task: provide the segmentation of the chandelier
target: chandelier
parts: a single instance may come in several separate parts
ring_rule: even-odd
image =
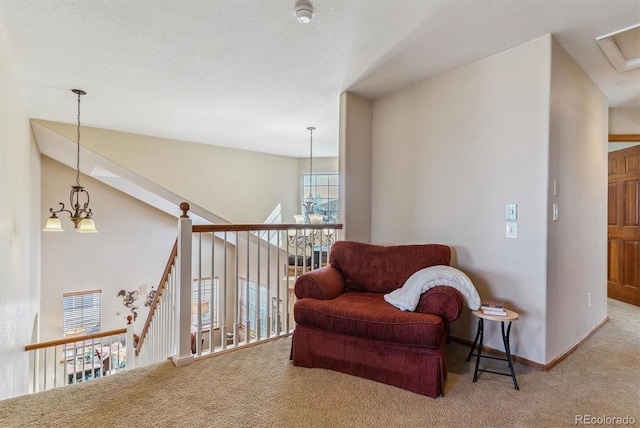
[[[312,228],[300,230],[288,230],[288,241],[290,246],[296,248],[296,254],[305,253],[307,247],[314,249],[317,247],[322,248],[329,246],[333,243],[334,239],[332,230],[321,228]],[[308,224],[319,225],[324,222],[324,214],[315,214],[314,211],[316,204],[313,195],[313,132],[316,128],[311,126],[306,129],[310,131],[309,183],[309,193],[303,204],[304,208],[304,215],[294,215],[296,224]]]
[[[52,232],[63,232],[61,221],[56,214],[62,212],[68,213],[72,222],[74,223],[74,227],[81,233],[97,233],[96,227],[92,217],[92,211],[89,207],[89,193],[80,184],[80,104],[82,95],[86,95],[85,91],[77,89],[71,91],[77,95],[78,112],[77,117],[77,147],[76,180],[76,185],[71,187],[70,198],[69,196],[70,207],[73,211],[66,209],[64,203],[60,202],[61,208],[55,211],[50,207],[51,216],[47,221],[47,223],[43,231]],[[81,203],[81,199],[85,199],[85,203]]]

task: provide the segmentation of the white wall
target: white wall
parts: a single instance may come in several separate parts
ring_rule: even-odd
[[[28,393],[28,359],[23,347],[32,341],[37,320],[40,288],[40,236],[39,232],[40,182],[40,166],[39,153],[30,127],[26,103],[17,75],[15,62],[5,43],[3,35],[0,30],[0,313],[3,317],[0,326],[0,400]]]
[[[608,130],[609,134],[640,134],[640,107],[620,107],[609,109],[609,128]]]
[[[313,162],[313,173],[329,173],[338,172],[338,157],[328,157],[316,158],[314,155]],[[309,157],[306,158],[297,158],[298,170],[298,182],[299,188],[300,186],[300,180],[303,173],[309,173]],[[300,188],[299,189],[300,194]]]
[[[299,179],[298,175],[298,159],[215,146],[87,127],[83,127],[81,141],[82,145],[104,157],[169,190],[233,223],[259,223],[264,221],[277,205],[281,204],[283,218],[291,218],[298,210]],[[44,126],[71,140],[76,141],[76,126],[53,122],[37,121]],[[91,102],[90,95],[83,99],[83,105]]]
[[[379,244],[442,243],[451,246],[454,252],[452,263],[470,276],[482,297],[501,299],[522,315],[512,328],[512,350],[514,354],[539,363],[545,363],[546,253],[546,232],[550,79],[550,35],[532,41],[377,99],[373,103],[372,212],[372,242]],[[505,206],[508,202],[518,204],[518,239],[505,239]],[[452,334],[472,341],[476,326],[466,311],[461,319],[452,325]],[[502,350],[501,339],[494,324],[488,328],[485,345]]]
[[[148,290],[158,285],[177,235],[177,219],[147,205],[88,176],[80,175],[81,183],[91,196],[91,207],[99,234],[79,234],[73,228],[73,224],[64,213],[60,216],[65,231],[60,233],[42,232],[42,294],[41,298],[42,340],[54,340],[62,337],[62,294],[68,292],[102,289],[102,331],[125,327],[130,310],[124,306],[122,298],[117,296],[120,290],[133,291],[146,284]],[[42,201],[38,208],[40,230],[45,225],[51,207],[58,208],[61,201],[68,205],[70,186],[75,184],[75,170],[42,155]],[[141,331],[148,313],[148,307],[144,307],[144,295],[134,303],[139,307],[134,329],[138,335]]]
[[[640,134],[640,107],[624,107],[620,108],[609,108],[609,134]],[[621,150],[630,147],[640,145],[640,142],[617,142],[608,144],[608,151],[612,151]]]
[[[551,208],[546,215],[549,219],[548,238],[547,315],[546,333],[547,339],[546,361],[551,360],[584,338],[587,333],[607,317],[607,233],[606,229],[608,112],[607,100],[604,95],[560,45],[554,40],[552,46],[551,114],[550,126],[549,187],[548,206],[558,205],[559,216],[557,222],[551,219]],[[554,180],[557,184],[557,196],[554,196]],[[591,307],[588,307],[588,297],[591,293]]]

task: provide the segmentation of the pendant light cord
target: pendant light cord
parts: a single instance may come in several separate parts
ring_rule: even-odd
[[[313,171],[312,167],[313,159],[313,129],[311,129],[310,132],[310,167],[309,172],[311,176]]]
[[[310,188],[309,199],[313,197],[312,194],[312,179],[313,171],[312,167],[313,159],[313,133],[314,127],[309,127],[308,129],[310,132],[310,157],[309,180]]]
[[[81,95],[79,92],[77,95],[78,102],[78,106],[77,123],[78,121],[77,130],[77,166],[76,185],[80,187],[80,181],[79,177],[80,173],[79,167],[80,163],[80,103]]]

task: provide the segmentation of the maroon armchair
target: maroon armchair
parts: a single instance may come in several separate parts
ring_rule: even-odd
[[[403,286],[411,275],[421,269],[437,265],[450,265],[450,247],[436,244],[393,246],[379,246],[340,240],[333,245],[328,266],[300,275],[295,284],[295,294],[298,299],[294,306],[295,331],[293,336],[292,353],[293,363],[297,366],[329,369],[374,380],[433,397],[444,394],[444,386],[447,374],[444,357],[448,323],[458,318],[464,305],[464,299],[459,291],[451,287],[437,286],[422,294],[415,312],[401,311],[385,301],[383,295]]]

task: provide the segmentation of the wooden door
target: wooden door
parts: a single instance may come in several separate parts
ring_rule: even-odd
[[[608,296],[640,307],[640,146],[633,147],[609,153],[608,170]]]

